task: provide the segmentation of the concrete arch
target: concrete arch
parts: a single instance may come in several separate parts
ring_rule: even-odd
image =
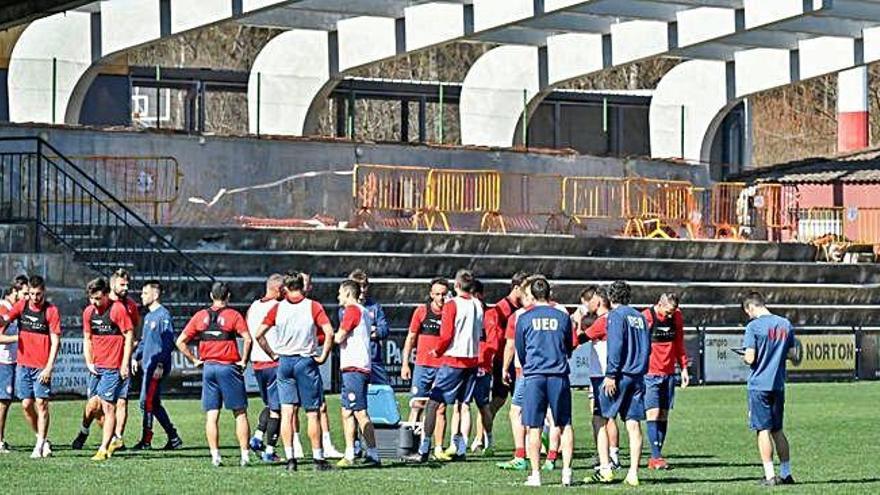
[[[89,9],[70,11],[39,19],[27,26],[16,43],[10,58],[8,81],[9,89],[10,120],[14,122],[49,122],[74,124],[78,122],[83,99],[94,78],[100,71],[100,64],[112,56],[125,50],[169,36],[230,19],[245,12],[253,11],[293,1],[243,0],[241,13],[234,11],[234,2],[227,0],[201,0],[197,2],[170,1],[164,9],[161,0],[114,0],[100,2]],[[56,75],[54,99],[49,97],[52,93],[52,62],[54,58]]]
[[[820,37],[801,41],[794,50],[761,48],[738,52],[732,62],[693,60],[681,64],[665,75],[658,85],[652,100],[649,114],[651,153],[656,158],[679,157],[689,161],[709,161],[711,144],[724,116],[741,99],[752,94],[852,68],[880,59],[880,28],[865,29],[863,38]]]
[[[522,116],[526,102],[531,102],[541,89],[540,75],[539,49],[535,47],[507,45],[495,48],[482,55],[469,70],[462,84],[459,107],[462,144],[507,147],[513,144],[518,124]]]
[[[25,29],[13,48],[9,63],[8,82],[9,116],[11,122],[64,123],[67,106],[77,82],[90,66],[92,61],[91,24],[91,13],[73,11],[54,15],[36,20]]]
[[[329,33],[325,31],[303,30],[292,30],[281,34],[268,42],[258,54],[251,69],[248,85],[249,132],[282,135],[303,135],[307,133],[307,122],[313,103],[319,100],[331,78]]]

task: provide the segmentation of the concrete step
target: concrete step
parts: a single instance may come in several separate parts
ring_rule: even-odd
[[[359,267],[385,277],[428,278],[440,275],[451,276],[460,268],[469,268],[481,277],[504,278],[521,269],[555,278],[650,280],[655,281],[717,281],[869,284],[880,282],[880,275],[873,265],[840,264],[801,262],[637,258],[558,255],[474,254],[460,253],[402,253],[351,251],[299,251],[202,249],[183,251],[216,277],[246,274],[263,274],[307,267],[314,273],[329,276],[344,276]],[[137,272],[137,265],[147,263],[152,253],[125,251],[114,257],[126,260],[122,263]],[[104,261],[112,251],[97,249],[88,250],[79,258],[90,263],[114,264]]]
[[[419,232],[369,232],[352,230],[208,228],[163,228],[159,232],[180,249],[208,249],[277,251],[332,251],[422,253],[514,254],[685,259],[792,261],[812,261],[815,257],[815,249],[808,245],[787,243],[669,240],[655,240],[597,237],[578,237],[567,235],[539,235]],[[93,247],[103,247],[114,244],[108,240],[132,239],[136,242],[154,241],[152,233],[136,236],[110,228],[81,226],[67,228],[66,233],[76,234],[91,233],[105,241],[97,241]]]
[[[871,326],[880,324],[880,305],[848,305],[838,306],[787,304],[770,304],[771,311],[789,318],[796,326]],[[741,328],[747,322],[747,318],[738,304],[683,304],[682,308],[687,326],[730,326]],[[403,331],[407,329],[413,312],[420,303],[387,303],[382,306],[391,328]],[[210,304],[202,302],[166,303],[174,316],[176,328],[182,329],[192,314]],[[323,303],[334,323],[338,323],[336,313],[339,307],[335,304]],[[230,305],[244,314],[250,304],[233,301]],[[633,306],[642,309],[650,305],[646,302],[638,301]],[[568,305],[569,310],[573,311],[575,307]]]

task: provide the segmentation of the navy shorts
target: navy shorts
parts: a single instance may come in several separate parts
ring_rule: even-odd
[[[361,411],[367,409],[367,398],[368,388],[370,384],[370,375],[356,371],[342,371],[341,408],[352,411]]]
[[[477,374],[475,381],[473,396],[473,400],[479,408],[489,404],[490,400],[490,395],[492,388],[492,382],[493,378],[491,374],[483,372],[481,369]]]
[[[544,426],[548,406],[550,409],[556,427],[564,427],[571,424],[571,392],[569,378],[565,375],[531,375],[522,379],[525,396],[529,398],[522,410],[522,425],[532,428],[539,428]]]
[[[371,373],[369,377],[369,384],[378,385],[391,385],[390,379],[384,365],[385,364],[381,362],[371,361]]]
[[[623,374],[617,381],[617,388],[616,393],[613,397],[609,397],[600,385],[594,394],[598,399],[601,416],[607,419],[613,418],[620,414],[623,419],[628,420],[641,421],[645,419],[644,393],[645,385],[643,375],[627,375]]]
[[[14,392],[15,374],[16,364],[0,364],[0,401],[11,401],[14,397]]]
[[[44,384],[40,382],[39,376],[43,369],[41,369],[18,365],[15,375],[15,394],[21,400],[37,398],[40,399],[49,399],[51,396],[51,380],[49,384]]]
[[[476,368],[455,368],[445,365],[439,369],[430,394],[430,399],[447,404],[453,404],[457,401],[464,403],[470,402],[473,394],[476,376]]]
[[[277,386],[277,366],[267,368],[254,370],[254,374],[258,387],[261,399],[266,407],[273,411],[280,411],[280,401]]]
[[[778,431],[783,429],[785,395],[784,390],[772,391],[768,391],[748,390],[749,423],[752,430],[759,431],[763,430]]]
[[[439,368],[421,365],[416,365],[413,371],[412,377],[411,398],[425,398],[429,397],[434,382]]]
[[[600,377],[590,376],[591,387],[590,394],[592,401],[592,415],[599,417],[605,417],[602,412],[601,407],[601,402],[599,399],[599,395],[603,393],[601,388],[605,377]]]
[[[99,397],[98,389],[101,378],[100,370],[103,368],[98,368],[100,374],[94,375],[90,375],[89,380],[87,394],[87,398]],[[120,381],[119,389],[117,399],[122,399],[127,400],[130,388],[131,378],[129,375],[129,378]]]
[[[311,412],[319,410],[323,402],[323,383],[317,362],[310,356],[281,356],[277,370],[277,388],[281,405],[292,405],[301,406],[307,411]]]
[[[203,372],[202,405],[204,411],[219,410],[221,406],[234,411],[247,409],[247,399],[244,376],[240,367],[235,364],[211,363],[205,363]]]
[[[525,395],[523,377],[519,376],[521,377],[517,377],[513,385],[513,389],[512,406],[523,407],[525,399]]]
[[[92,389],[92,393],[103,401],[114,403],[120,398],[124,398],[120,395],[124,388],[127,389],[126,380],[122,380],[118,369],[108,368],[97,368],[97,375],[93,375],[92,381],[94,385]]]
[[[653,409],[672,410],[674,405],[675,385],[675,375],[646,375],[645,378],[644,406],[646,410]]]

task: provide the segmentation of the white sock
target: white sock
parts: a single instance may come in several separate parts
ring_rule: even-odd
[[[774,469],[774,465],[772,461],[768,462],[764,462],[763,465],[765,477],[767,480],[772,479],[775,475]]]
[[[254,438],[261,441],[263,438],[264,433],[260,430],[255,430],[253,437]]]
[[[328,448],[333,445],[332,444],[332,440],[331,436],[329,432],[324,432],[322,436],[322,445]]]
[[[344,457],[349,460],[353,460],[355,456],[354,449],[353,445],[352,447],[347,447],[345,448]]]
[[[287,460],[294,459],[294,454],[293,450],[294,450],[292,446],[290,447],[285,446],[284,448],[285,456]]]
[[[45,442],[45,438],[38,436],[36,436],[36,440],[35,447],[42,447]]]
[[[619,448],[613,447],[611,448],[610,449],[610,458],[614,463],[618,463],[619,465]]]
[[[220,452],[221,451],[212,449],[210,451],[212,459],[213,460],[220,460],[221,458]]]
[[[790,461],[780,462],[780,477],[785,478],[792,475]]]
[[[298,432],[297,432],[293,434],[293,445],[298,446],[301,448],[301,444],[300,437]]]
[[[638,477],[638,466],[636,465],[631,465],[628,471],[627,478],[633,478],[637,479]]]
[[[374,447],[368,447],[367,450],[367,456],[373,459],[379,459],[379,456],[378,449]]]
[[[313,449],[313,459],[316,460],[323,460],[324,458],[323,451],[322,447],[317,449]]]
[[[489,433],[485,433],[485,441],[484,448],[494,447],[494,442],[493,435],[490,431]]]
[[[245,462],[249,462],[249,450],[247,449],[241,449],[241,460]]]
[[[274,447],[270,445],[266,445],[265,448],[265,450],[266,454],[270,455],[274,454],[275,449]]]
[[[90,431],[90,428],[82,425],[80,427],[80,433],[84,435],[89,435]]]

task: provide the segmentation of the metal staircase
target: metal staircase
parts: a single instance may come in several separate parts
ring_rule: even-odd
[[[0,138],[0,223],[21,223],[32,224],[34,251],[66,249],[73,253],[74,258],[98,273],[108,275],[121,266],[128,269],[140,280],[156,279],[171,289],[172,294],[198,286],[209,286],[215,278],[196,261],[176,247],[163,235],[76,164],[40,137]]]

